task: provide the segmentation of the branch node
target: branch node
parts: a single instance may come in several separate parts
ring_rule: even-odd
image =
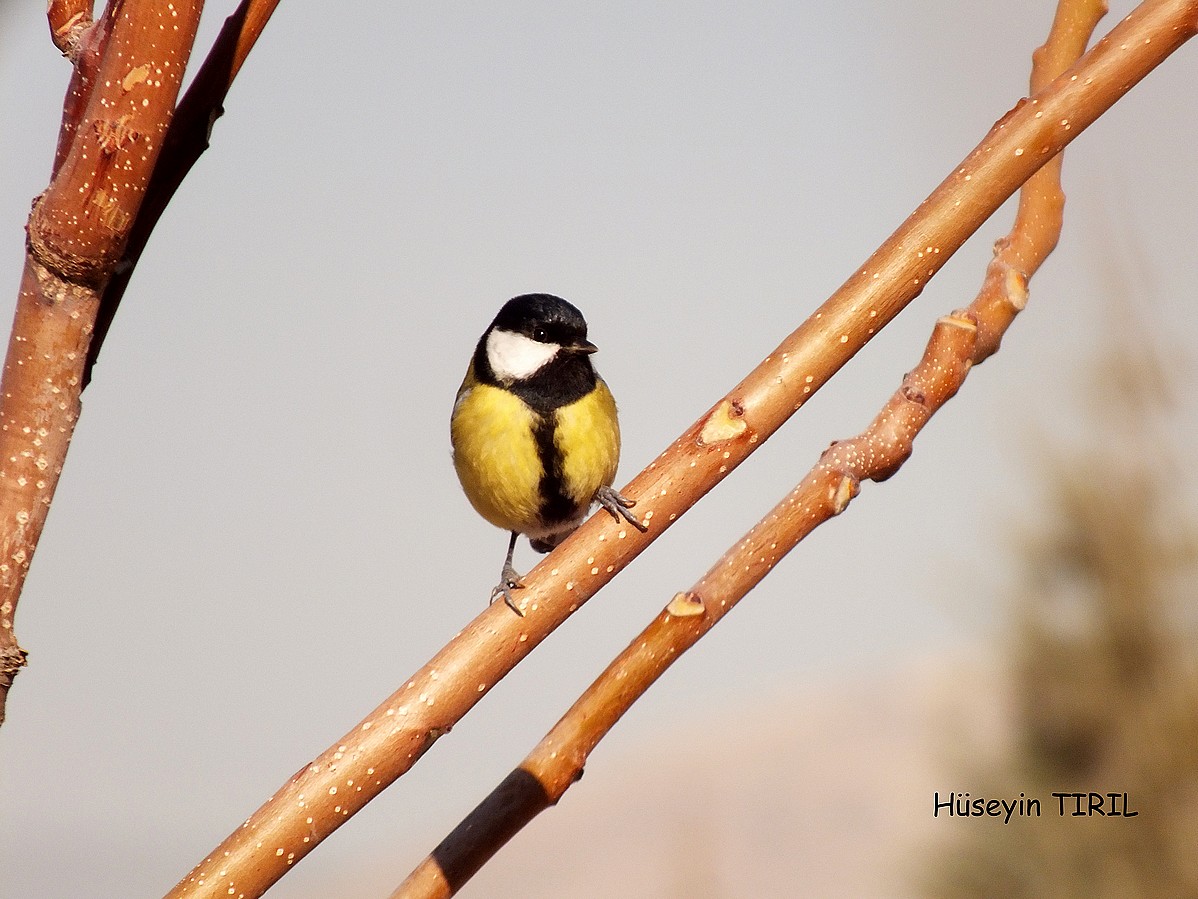
[[[699,445],[709,446],[737,438],[746,432],[748,425],[744,418],[744,406],[739,401],[725,399],[714,409],[703,426],[699,438]]]
[[[926,405],[926,395],[922,388],[915,383],[914,372],[910,372],[904,378],[900,390],[901,394],[906,401],[920,405]]]
[[[85,9],[72,12],[62,0],[51,0],[48,10],[52,41],[65,57],[74,64],[79,58],[84,36],[94,24],[90,11]]]
[[[1004,283],[1005,296],[1012,307],[1018,312],[1023,311],[1027,304],[1029,295],[1027,274],[1013,267],[1008,267],[1005,274]]]
[[[0,690],[6,691],[12,684],[18,671],[27,664],[28,653],[17,645],[0,649]]]
[[[103,283],[106,270],[104,260],[95,261],[73,254],[62,252],[47,237],[48,227],[44,210],[44,193],[36,198],[27,228],[26,249],[32,260],[53,277],[69,284],[90,288],[98,287]]]
[[[858,493],[860,489],[860,482],[856,477],[849,474],[843,474],[840,481],[829,491],[829,497],[834,515],[838,515],[846,509],[849,503]]]
[[[978,326],[975,314],[967,310],[956,310],[949,315],[943,316],[938,320],[937,324],[958,328],[976,333]]]
[[[677,618],[693,617],[705,614],[705,606],[701,597],[693,592],[678,592],[666,607],[666,612],[671,616]]]

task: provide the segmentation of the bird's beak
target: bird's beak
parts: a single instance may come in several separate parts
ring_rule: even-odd
[[[584,339],[573,343],[565,348],[571,352],[589,355],[596,352],[599,348],[589,341]]]

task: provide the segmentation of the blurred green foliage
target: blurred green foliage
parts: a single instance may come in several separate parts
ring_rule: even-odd
[[[1092,394],[1085,432],[1102,437],[1083,447],[1042,451],[1046,518],[1017,539],[1023,581],[1014,599],[1015,617],[1007,661],[1012,675],[1012,738],[1003,758],[988,770],[962,772],[975,795],[1017,797],[1022,792],[1042,799],[1041,817],[1012,820],[974,819],[952,831],[923,886],[925,894],[945,899],[980,897],[1198,897],[1198,680],[1192,618],[1198,596],[1198,532],[1184,488],[1190,463],[1167,427],[1186,366],[1166,363],[1152,348],[1160,341],[1131,327],[1112,340],[1088,382]],[[1126,792],[1137,817],[1089,817],[1060,816],[1054,792]]]

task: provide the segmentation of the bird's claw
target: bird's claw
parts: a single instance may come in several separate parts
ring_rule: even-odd
[[[647,527],[629,510],[636,505],[636,501],[626,498],[611,486],[603,486],[595,493],[595,500],[614,517],[618,520],[622,518],[642,532],[647,531]]]
[[[517,605],[512,595],[511,591],[515,589],[521,589],[524,585],[519,574],[513,569],[506,566],[502,573],[500,582],[493,588],[490,601],[493,604],[501,595],[507,606],[520,617],[524,618],[525,614]]]

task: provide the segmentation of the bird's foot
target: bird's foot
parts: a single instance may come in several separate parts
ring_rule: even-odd
[[[594,498],[598,503],[618,520],[622,518],[642,532],[647,531],[647,526],[641,523],[630,510],[637,503],[625,497],[612,487],[604,486],[597,491]]]
[[[520,575],[509,564],[504,566],[499,583],[493,588],[490,601],[492,604],[502,596],[507,606],[520,617],[524,617],[524,613],[517,605],[512,595],[511,590],[520,589],[524,586]]]

